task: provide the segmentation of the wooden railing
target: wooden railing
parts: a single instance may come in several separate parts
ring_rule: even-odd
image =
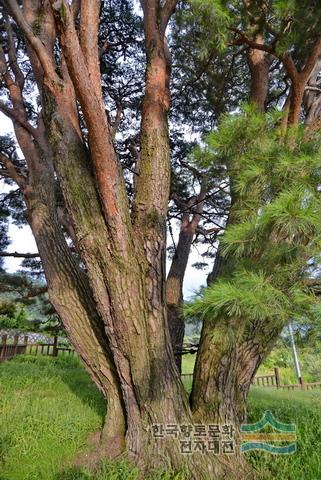
[[[280,381],[279,369],[276,366],[273,373],[269,374],[255,376],[253,381],[252,383],[258,385],[256,386],[271,387],[275,386],[278,388],[281,386]]]
[[[8,335],[5,334],[0,337],[0,362],[11,359],[18,355],[24,354],[35,355],[44,355],[57,357],[59,355],[73,355],[76,353],[73,348],[58,346],[58,336],[53,337],[53,343],[28,343],[28,336],[24,335],[23,340],[19,342],[21,335],[15,335],[12,342],[8,340]],[[255,376],[253,380],[252,384],[262,387],[274,387],[280,389],[285,389],[289,390],[299,388],[308,390],[310,389],[321,388],[321,382],[316,382],[296,384],[281,384],[279,370],[276,366],[273,373]],[[197,345],[187,345],[180,354],[192,353],[196,353],[197,349]],[[191,382],[193,381],[193,373],[185,373],[181,375],[183,380]]]
[[[0,362],[11,359],[18,355],[24,354],[35,355],[47,355],[51,356],[66,355],[74,355],[75,351],[71,348],[65,347],[60,347],[58,344],[58,338],[59,337],[55,336],[52,343],[28,343],[28,336],[23,336],[23,341],[19,343],[20,335],[14,335],[13,343],[9,343],[7,335],[2,335],[0,342]]]

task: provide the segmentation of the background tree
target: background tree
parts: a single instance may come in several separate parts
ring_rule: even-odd
[[[223,260],[220,273],[216,280],[204,293],[200,299],[190,305],[188,312],[193,315],[200,314],[204,320],[200,350],[198,354],[192,396],[192,406],[202,417],[209,408],[216,410],[219,418],[244,421],[246,413],[246,399],[252,379],[258,367],[274,345],[283,327],[291,320],[305,316],[309,318],[318,317],[319,301],[309,285],[309,278],[318,271],[320,219],[319,180],[320,147],[318,143],[299,137],[295,148],[280,138],[279,131],[275,126],[277,117],[265,116],[247,108],[244,114],[227,117],[222,121],[219,131],[208,136],[208,144],[214,162],[226,159],[231,188],[230,194],[233,199],[227,228],[221,240],[221,253]],[[314,273],[309,266],[310,258],[315,258],[316,263]],[[222,402],[221,395],[228,401]],[[314,279],[319,284],[319,276]],[[210,158],[209,151],[205,157]]]

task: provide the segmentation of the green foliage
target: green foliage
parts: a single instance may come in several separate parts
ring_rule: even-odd
[[[265,278],[262,272],[256,273],[244,270],[237,273],[230,282],[224,279],[219,280],[214,287],[207,288],[200,298],[187,306],[186,311],[188,314],[190,308],[192,313],[198,315],[202,318],[219,319],[223,317],[256,320],[280,320],[280,316],[284,315],[288,311],[289,305],[287,297],[279,290],[273,287],[268,278]]]
[[[7,315],[13,317],[16,312],[17,308],[16,304],[7,300],[2,300],[4,301],[0,301],[0,315]]]
[[[295,372],[291,346],[285,337],[283,338],[264,361],[258,374],[270,372],[274,367],[278,367],[280,371],[281,383],[288,384],[293,383],[297,383],[297,378]],[[310,342],[300,343],[299,339],[296,339],[296,343],[302,375],[305,382],[317,382],[321,381],[321,343],[319,340],[312,345]]]
[[[28,329],[28,315],[26,309],[23,305],[4,300],[5,301],[0,301],[0,328],[4,328],[24,330]]]
[[[278,321],[280,325],[285,324],[290,318],[307,316],[320,318],[320,303],[312,289],[307,286],[307,280],[312,277],[316,280],[319,274],[321,240],[321,201],[319,189],[321,184],[321,145],[318,139],[305,140],[303,132],[298,131],[295,144],[282,137],[276,125],[280,117],[279,111],[266,114],[256,112],[253,107],[245,105],[242,112],[224,116],[219,129],[208,135],[205,140],[205,153],[202,165],[207,165],[208,171],[217,173],[217,164],[225,164],[225,171],[222,176],[230,185],[230,210],[228,227],[220,240],[221,254],[224,258],[224,268],[221,278],[206,290],[193,302],[186,307],[186,314],[212,320],[223,318],[240,318],[245,321]],[[195,162],[201,158],[201,149],[197,149]],[[311,262],[315,263],[313,270],[308,266]]]
[[[34,280],[31,273],[27,274],[24,270],[14,273],[0,272],[0,327],[5,328],[14,328],[22,330],[52,332],[56,334],[63,333],[63,328],[60,320],[49,300],[45,285],[40,275],[40,280]],[[29,264],[24,266],[30,268],[34,272],[33,267]],[[39,269],[38,260],[35,266]],[[39,278],[37,271],[35,276]]]
[[[200,34],[196,41],[198,41],[200,58],[205,59],[213,49],[216,51],[221,51],[226,47],[227,41],[228,26],[230,22],[230,13],[221,0],[189,0],[193,10],[185,12],[185,22],[196,22],[201,25],[202,29]]]

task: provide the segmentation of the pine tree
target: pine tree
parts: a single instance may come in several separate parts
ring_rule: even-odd
[[[217,165],[225,165],[224,177],[229,184],[230,213],[228,225],[220,240],[221,254],[223,258],[223,266],[217,279],[197,299],[186,306],[186,314],[193,317],[198,316],[204,321],[203,334],[214,338],[211,349],[220,342],[220,355],[236,349],[241,371],[237,368],[242,398],[236,405],[236,416],[243,420],[245,416],[245,400],[252,379],[261,362],[269,352],[283,327],[293,320],[306,318],[317,319],[320,315],[320,300],[313,290],[313,285],[320,283],[321,219],[321,200],[320,196],[321,174],[321,144],[319,138],[306,135],[303,129],[284,137],[279,129],[280,112],[261,113],[251,106],[244,106],[242,112],[224,117],[218,129],[206,137],[204,149],[196,151],[196,162],[217,172]],[[248,349],[248,355],[251,348],[258,349],[251,364],[242,365],[241,354],[242,349]],[[196,372],[195,393],[198,379],[206,375],[204,365],[197,361]],[[199,393],[192,395],[195,409],[204,401]],[[212,399],[206,394],[206,402],[215,402],[215,393],[212,388]],[[233,356],[228,366],[233,369]],[[293,144],[293,134],[297,140]]]

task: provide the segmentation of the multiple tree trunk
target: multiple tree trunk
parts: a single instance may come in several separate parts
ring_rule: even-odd
[[[197,360],[190,407],[174,358],[174,349],[182,344],[184,325],[179,311],[182,301],[182,284],[189,254],[201,213],[205,190],[201,189],[198,206],[191,220],[188,212],[184,214],[176,253],[166,283],[165,272],[166,244],[166,221],[170,182],[170,156],[167,117],[170,101],[169,83],[171,67],[165,31],[177,1],[142,0],[147,64],[145,93],[142,110],[140,159],[134,200],[130,210],[121,170],[113,144],[113,133],[106,115],[100,83],[98,50],[99,0],[78,2],[23,0],[21,9],[16,0],[9,0],[4,3],[6,15],[10,14],[18,26],[26,42],[28,54],[41,100],[41,109],[35,126],[29,122],[23,99],[24,78],[18,63],[10,20],[6,18],[10,72],[7,68],[5,53],[1,52],[0,67],[13,107],[1,107],[13,121],[16,137],[28,165],[28,177],[7,157],[1,160],[22,191],[27,209],[28,220],[35,238],[47,280],[50,299],[61,318],[84,364],[97,385],[107,398],[107,414],[102,439],[113,457],[124,451],[140,465],[170,465],[175,469],[188,465],[190,479],[219,478],[227,474],[239,479],[241,460],[234,460],[228,465],[218,458],[197,454],[181,456],[177,439],[158,441],[152,437],[152,425],[216,421],[239,423],[245,419],[246,397],[254,374],[279,333],[274,329],[266,329],[263,343],[258,337],[266,327],[258,325],[251,330],[241,330],[237,322],[222,320],[214,327],[208,322],[204,324]],[[262,111],[266,100],[270,61],[265,52],[251,49],[248,56],[252,77],[252,99]],[[302,100],[303,77],[297,90],[294,76],[290,111],[291,123],[299,117],[297,96]],[[57,181],[62,192],[70,225],[63,225],[57,211],[56,190]],[[54,46],[58,37],[61,51],[60,65],[55,62]],[[66,227],[75,244],[76,254],[71,251],[66,240]],[[79,123],[79,106],[86,124],[86,139]],[[311,72],[306,66],[305,82]]]

